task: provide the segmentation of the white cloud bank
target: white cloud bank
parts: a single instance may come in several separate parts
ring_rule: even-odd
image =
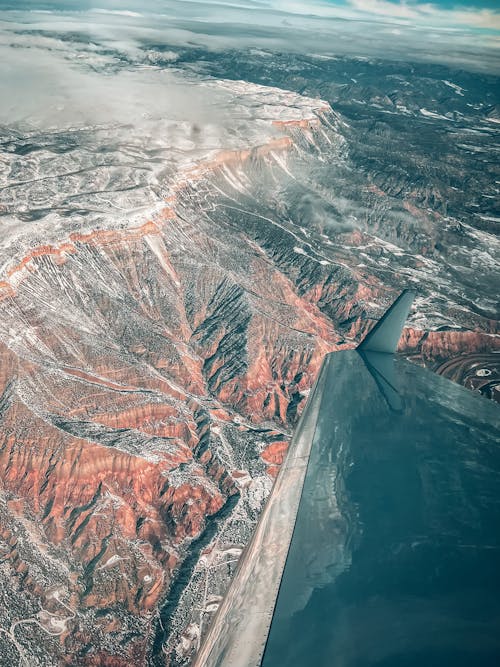
[[[314,15],[332,18],[339,18],[366,19],[376,17],[389,21],[393,21],[438,27],[481,28],[500,32],[500,11],[464,5],[460,5],[447,9],[431,3],[423,3],[383,0],[346,0],[346,4],[338,4],[324,0],[314,0],[306,2],[302,2],[295,0],[271,0],[270,4],[278,9],[296,14],[309,15]]]
[[[400,18],[419,23],[433,24],[437,26],[460,26],[472,28],[480,28],[491,29],[500,31],[500,12],[491,10],[465,6],[446,9],[430,3],[421,4],[402,2],[391,2],[387,0],[349,0],[349,5],[360,12],[373,15],[383,16],[389,18]]]

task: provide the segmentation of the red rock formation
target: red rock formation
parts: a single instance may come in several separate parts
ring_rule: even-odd
[[[279,441],[270,443],[262,452],[261,456],[268,466],[268,472],[272,477],[276,477],[285,455],[289,444],[287,441]]]
[[[433,331],[427,332],[414,330],[410,328],[406,328],[403,333],[399,347],[402,352],[413,354],[417,354],[425,361],[445,359],[474,352],[500,350],[500,338],[482,332],[466,331]],[[492,322],[492,329],[496,328],[496,324]]]
[[[340,265],[315,255],[311,247],[297,249],[298,239],[265,215],[230,204],[217,208],[207,178],[221,179],[227,165],[249,170],[293,146],[289,135],[258,149],[221,154],[182,178],[166,209],[155,219],[135,228],[72,233],[58,245],[38,247],[9,269],[0,286],[0,321],[0,408],[1,548],[17,582],[15,594],[24,605],[17,618],[56,603],[48,594],[54,585],[64,589],[61,599],[78,615],[68,621],[57,659],[73,654],[80,665],[145,665],[155,611],[176,580],[193,544],[228,500],[250,480],[244,456],[260,456],[274,477],[288,445],[277,430],[289,431],[326,352],[354,345],[374,321],[370,305],[388,298],[386,286],[350,256]],[[400,349],[426,359],[438,359],[498,345],[487,333],[447,331],[427,333],[406,329]],[[345,245],[362,246],[368,237],[356,230],[344,236]],[[289,131],[313,133],[310,121],[294,121]],[[105,632],[114,637],[113,649],[105,649]],[[209,216],[217,209],[219,225]],[[226,212],[236,208],[235,220]]]

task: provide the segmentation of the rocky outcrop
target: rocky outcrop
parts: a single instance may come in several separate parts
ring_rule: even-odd
[[[272,477],[276,477],[280,467],[283,462],[289,443],[286,441],[278,441],[268,444],[262,452],[261,457],[268,466],[267,471]]]
[[[477,331],[458,331],[454,330],[442,331],[417,331],[406,327],[403,333],[399,347],[401,351],[411,355],[418,355],[424,361],[438,361],[479,352],[491,352],[495,350],[500,350],[500,337]],[[491,322],[491,333],[494,334],[497,327],[496,323]]]

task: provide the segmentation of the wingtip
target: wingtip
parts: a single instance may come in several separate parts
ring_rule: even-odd
[[[412,288],[406,288],[399,295],[375,325],[368,333],[363,340],[356,348],[361,351],[368,351],[388,353],[390,354],[396,352],[397,347],[401,334],[412,304],[417,293],[416,289]]]

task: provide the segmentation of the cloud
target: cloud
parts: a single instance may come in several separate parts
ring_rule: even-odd
[[[482,28],[500,31],[500,12],[485,8],[479,9],[475,7],[463,6],[446,9],[430,3],[401,2],[386,0],[348,0],[348,4],[360,13],[394,19],[406,19],[419,24],[429,24],[451,26],[455,25],[473,28]]]
[[[500,44],[499,11],[468,8],[443,9],[432,3],[396,2],[385,0],[235,0],[194,1],[184,0],[132,0],[121,2],[112,0],[78,1],[71,12],[64,2],[64,11],[59,12],[57,0],[50,15],[18,11],[0,13],[10,24],[26,30],[27,25],[39,35],[60,33],[85,34],[90,42],[101,46],[100,53],[116,52],[116,67],[144,64],[161,66],[167,59],[166,52],[180,50],[186,47],[200,47],[212,51],[252,48],[270,51],[276,50],[328,56],[347,55],[411,61],[437,62],[489,72],[498,71],[498,48]],[[203,62],[190,66],[203,72]],[[477,32],[484,28],[479,40]]]
[[[228,123],[231,96],[212,87],[196,85],[198,79],[190,73],[182,73],[164,67],[164,63],[174,63],[179,54],[172,50],[159,52],[146,50],[129,34],[127,27],[115,26],[113,30],[100,22],[96,24],[82,18],[70,20],[66,16],[63,22],[51,21],[47,24],[39,22],[9,24],[0,28],[0,90],[4,93],[0,107],[0,124],[44,128],[110,124],[141,126],[157,121],[167,121],[190,124],[220,126]]]
[[[391,2],[387,0],[349,0],[349,5],[362,12],[384,16],[410,19],[414,19],[418,17],[418,13],[414,10],[412,6],[402,2]]]
[[[126,10],[116,10],[100,8],[95,8],[89,11],[93,13],[100,14],[104,14],[128,17],[135,18],[139,18],[143,16],[142,14],[137,12]]]
[[[270,6],[281,11],[306,16],[317,16],[333,19],[337,18],[358,20],[362,19],[373,20],[375,16],[385,21],[400,22],[404,24],[421,25],[440,27],[458,26],[471,29],[480,28],[500,32],[500,12],[495,10],[467,5],[457,5],[447,9],[432,3],[408,2],[404,0],[349,0],[334,2],[323,0],[311,0],[307,2],[298,0],[270,0]]]
[[[321,196],[313,192],[309,192],[301,196],[299,200],[294,206],[294,213],[299,224],[309,228],[315,228],[323,233],[328,230],[336,233],[352,231],[354,229],[357,218],[356,213],[359,213],[360,207],[353,202],[343,198],[337,197],[333,203],[325,201]]]

